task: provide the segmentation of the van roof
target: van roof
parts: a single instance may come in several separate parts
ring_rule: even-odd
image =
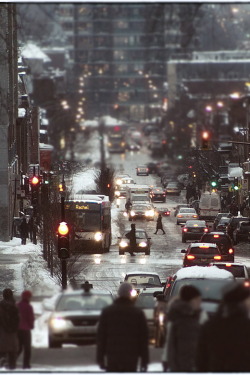
[[[234,278],[231,272],[227,271],[223,269],[219,269],[218,267],[214,266],[210,266],[206,267],[202,266],[194,266],[190,267],[187,267],[183,268],[176,272],[175,276],[179,279],[192,278],[192,279],[197,278],[204,278],[215,279],[222,278],[229,278],[233,279]]]

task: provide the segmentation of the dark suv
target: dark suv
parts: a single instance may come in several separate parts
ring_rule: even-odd
[[[248,235],[250,231],[250,220],[249,222],[243,221],[239,221],[236,228],[233,233],[233,236],[234,244],[238,244],[240,242],[247,242],[248,240]]]
[[[227,226],[227,233],[233,241],[233,233],[237,226],[239,222],[243,221],[248,222],[250,222],[250,218],[248,217],[238,216],[235,216],[231,217],[229,222]]]
[[[233,245],[231,239],[226,233],[222,232],[212,232],[204,234],[203,235],[200,241],[202,242],[215,243],[219,248],[222,255],[222,259],[223,261],[227,261],[234,262],[234,250]]]

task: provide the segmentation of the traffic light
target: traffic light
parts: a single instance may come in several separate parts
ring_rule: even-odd
[[[218,182],[214,179],[213,178],[210,182],[210,184],[212,188],[216,188],[218,186]]]
[[[60,184],[59,182],[58,189],[61,194],[62,193],[66,191],[66,187],[65,182],[61,182]]]
[[[238,178],[234,178],[233,188],[236,192],[237,191],[239,190],[238,182]]]
[[[70,257],[69,240],[69,228],[67,223],[63,221],[62,223],[61,221],[58,227],[58,257],[61,259],[66,259]]]
[[[34,206],[38,205],[39,199],[39,194],[40,182],[40,178],[36,176],[34,176],[30,179],[31,191],[31,204]]]
[[[201,148],[204,150],[208,150],[210,147],[210,133],[207,131],[203,131],[201,135]]]

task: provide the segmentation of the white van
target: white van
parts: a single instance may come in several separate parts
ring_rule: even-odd
[[[206,192],[201,194],[199,205],[199,217],[200,219],[213,221],[221,209],[221,203],[220,196],[218,193],[214,192]]]

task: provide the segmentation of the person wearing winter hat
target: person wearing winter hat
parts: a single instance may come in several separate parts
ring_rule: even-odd
[[[202,372],[250,372],[250,321],[249,317],[250,311],[250,289],[243,284],[233,283],[224,293],[222,300],[214,317],[209,321],[205,323],[200,333],[197,355],[197,371]]]
[[[148,331],[146,319],[142,310],[135,306],[131,293],[133,289],[132,285],[128,283],[122,283],[118,290],[118,297],[113,304],[103,309],[100,317],[97,334],[97,362],[101,369],[105,369],[110,372],[136,372],[139,361],[142,371],[146,371],[149,360],[148,339]]]
[[[201,310],[201,293],[197,288],[191,285],[185,285],[180,289],[179,296],[175,299],[173,299],[169,304],[168,312],[167,335],[165,344],[163,350],[162,358],[163,370],[166,371],[168,370],[172,372],[192,372],[196,370],[195,365],[195,357],[200,327],[203,322],[207,319],[206,313]]]
[[[18,332],[19,344],[19,350],[18,354],[19,356],[23,350],[23,369],[30,369],[31,349],[31,331],[34,327],[34,314],[32,305],[30,304],[30,300],[33,294],[28,290],[23,291],[21,297],[21,301],[17,305],[19,312],[20,316],[20,320]]]
[[[16,368],[16,363],[18,348],[18,336],[17,336],[19,321],[19,313],[17,308],[15,304],[15,298],[14,300],[13,291],[9,288],[3,289],[3,299],[0,303],[0,353],[3,361],[2,365],[6,364],[8,369],[13,370]]]

